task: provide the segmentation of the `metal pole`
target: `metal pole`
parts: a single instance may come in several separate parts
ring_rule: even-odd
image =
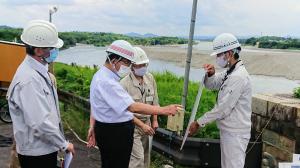
[[[193,0],[192,14],[191,17],[190,29],[188,45],[188,49],[186,61],[185,74],[184,82],[184,86],[182,94],[182,101],[181,103],[185,110],[186,105],[186,101],[188,92],[189,76],[190,70],[190,66],[192,54],[193,41],[194,33],[195,24],[197,9],[197,0]]]
[[[54,68],[53,63],[50,63],[48,68],[49,72],[53,74],[54,76]],[[52,9],[49,9],[49,21],[51,24],[52,20],[52,13],[53,15]]]
[[[52,22],[52,13],[50,9],[49,12],[49,22]]]

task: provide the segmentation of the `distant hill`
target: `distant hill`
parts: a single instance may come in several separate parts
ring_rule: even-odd
[[[159,36],[151,33],[148,33],[143,35],[145,37],[143,38],[153,37],[157,37]]]
[[[195,35],[194,38],[194,40],[207,41],[211,41],[216,37],[214,36],[201,36]],[[188,36],[179,36],[179,38],[189,39],[188,38],[190,37]]]
[[[160,36],[151,33],[147,33],[143,35],[138,33],[132,32],[130,33],[123,34],[130,37],[132,37],[145,38],[158,37]]]
[[[216,36],[215,35],[211,35],[205,36],[195,35],[194,38],[194,40],[207,41],[213,41]],[[236,37],[240,40],[245,40],[253,36],[238,36]],[[189,39],[188,38],[190,37],[186,36],[181,36],[181,38]]]
[[[5,25],[0,25],[0,29],[13,28]]]
[[[78,43],[93,45],[98,46],[105,46],[109,45],[115,40],[120,39],[125,40],[129,42],[134,45],[165,45],[182,44],[186,44],[187,40],[181,38],[175,37],[152,37],[155,35],[151,34],[149,34],[143,35],[141,36],[146,38],[136,37],[132,37],[121,34],[110,33],[100,32],[80,32],[76,31],[78,32],[59,32],[59,36],[64,42],[64,44],[63,49],[68,48],[74,46]],[[21,32],[22,34],[22,29],[18,28],[10,28],[7,26],[1,26],[0,29],[0,40],[5,41],[14,41],[21,42],[20,38]],[[132,32],[131,35],[133,35]],[[137,36],[136,33],[135,36]]]

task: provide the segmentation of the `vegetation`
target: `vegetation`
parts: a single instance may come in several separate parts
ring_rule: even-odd
[[[266,36],[258,38],[253,37],[246,40],[245,43],[246,45],[250,45],[255,46],[253,45],[258,45],[259,48],[263,48],[278,49],[300,49],[300,41],[299,39],[287,38],[271,36]]]
[[[0,40],[7,41],[12,41],[21,42],[20,37],[22,30],[23,29],[15,29],[6,27],[4,28],[0,28]]]
[[[300,98],[300,87],[296,88],[295,88],[293,92],[295,97],[298,98]]]
[[[178,44],[183,44],[187,43],[187,40],[182,38],[174,37],[151,37],[147,38],[131,37],[125,35],[112,33],[94,32],[61,32],[60,31],[59,36],[64,42],[64,44],[63,48],[68,48],[77,44],[75,43],[80,43],[93,45],[98,46],[106,46],[113,42],[115,40],[120,40],[120,39],[129,41],[131,43],[137,45],[155,45]],[[4,27],[5,28],[0,28],[0,40],[21,42],[20,37],[22,30],[23,29],[19,29]]]
[[[96,67],[91,68],[87,67],[82,67],[74,65],[73,66],[67,65],[60,63],[55,63],[55,72],[57,80],[58,88],[88,98],[89,96],[89,87],[93,74],[99,69]],[[162,106],[174,103],[180,103],[181,97],[182,88],[184,79],[182,77],[178,77],[168,71],[163,73],[153,73],[155,78],[157,82],[160,104]],[[200,105],[198,109],[197,118],[204,114],[203,113],[208,111],[213,108],[215,102],[216,96],[216,92],[204,89],[203,92]],[[198,84],[194,82],[190,82],[189,89],[189,95],[187,101],[187,111],[185,114],[184,128],[187,128],[188,121],[197,92],[198,88]],[[219,132],[214,122],[213,124],[208,125],[199,132],[195,137],[219,138]],[[88,127],[88,118],[87,116],[83,121],[81,116],[71,114],[70,117],[79,117],[79,119],[74,119],[73,123],[74,129],[79,124],[85,125],[85,127]],[[167,121],[167,117],[160,116],[159,119],[160,127],[165,128]],[[80,132],[81,135],[86,135],[87,128],[84,130],[75,130]]]

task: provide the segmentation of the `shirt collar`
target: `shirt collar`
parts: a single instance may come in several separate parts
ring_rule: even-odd
[[[234,71],[238,69],[240,66],[244,65],[242,61],[240,60],[236,65]]]
[[[111,70],[106,67],[107,66],[102,66],[101,69],[107,76],[108,77],[113,79],[117,81],[121,80],[120,79],[120,77]]]
[[[35,70],[41,74],[48,79],[48,64],[44,65],[33,58],[31,56],[27,55],[26,58],[25,58],[31,68]]]
[[[140,87],[140,82],[139,81],[135,76],[131,70],[130,74],[129,74],[134,86],[139,87]]]
[[[131,70],[130,74],[129,74],[131,79],[132,79],[134,86],[139,87],[140,87],[140,82],[136,77],[132,71]],[[146,79],[144,74],[143,79],[144,86],[145,85],[149,84],[148,83],[147,79],[146,81],[147,77]]]

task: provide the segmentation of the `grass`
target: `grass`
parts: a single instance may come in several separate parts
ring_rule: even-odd
[[[296,98],[300,98],[300,87],[296,88],[295,88],[293,92],[293,93]]]

